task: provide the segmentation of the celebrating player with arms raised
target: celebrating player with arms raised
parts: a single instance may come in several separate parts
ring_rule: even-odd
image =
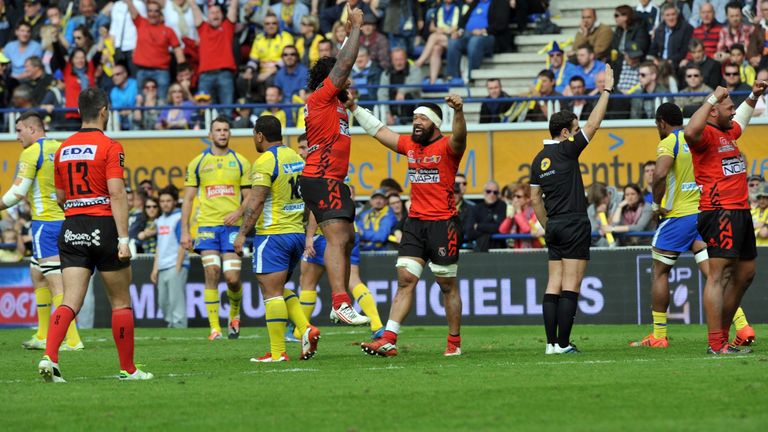
[[[222,271],[228,287],[227,293],[230,303],[228,330],[228,338],[233,339],[239,338],[240,326],[240,308],[242,296],[242,285],[240,281],[241,259],[234,252],[233,243],[237,234],[242,214],[241,197],[247,199],[250,189],[249,177],[250,166],[245,157],[229,148],[229,141],[231,136],[229,119],[218,117],[212,121],[209,135],[212,145],[191,161],[187,168],[184,199],[182,209],[182,229],[181,246],[189,250],[192,246],[190,231],[190,220],[193,199],[197,196],[200,204],[197,219],[199,226],[197,237],[194,244],[194,250],[201,254],[205,277],[205,291],[204,295],[210,328],[209,340],[221,339],[221,329],[219,321],[219,298],[218,285]]]
[[[361,344],[363,351],[369,354],[388,357],[397,355],[396,343],[401,324],[407,316],[412,306],[415,287],[422,273],[424,265],[428,262],[444,295],[445,311],[449,329],[445,356],[461,355],[460,344],[461,299],[456,279],[461,238],[461,232],[454,197],[454,179],[466,147],[466,124],[464,119],[462,98],[456,95],[448,95],[445,100],[454,111],[452,130],[454,134],[450,137],[441,135],[442,111],[436,104],[428,103],[419,105],[413,115],[413,132],[411,136],[399,135],[387,127],[369,111],[352,103],[351,107],[355,117],[368,134],[372,136],[389,149],[407,157],[409,178],[411,185],[411,206],[404,227],[397,260],[398,289],[392,304],[389,317],[383,336],[370,343]]]

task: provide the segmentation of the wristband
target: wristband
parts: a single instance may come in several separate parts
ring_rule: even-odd
[[[750,100],[755,101],[757,101],[759,98],[759,96],[756,96],[752,91],[749,96],[748,96]]]
[[[612,94],[614,90],[612,89],[608,89],[606,88],[602,91],[609,92],[607,93]]]
[[[708,103],[712,105],[716,105],[717,103],[717,97],[713,94],[711,95],[710,95],[706,101]]]
[[[658,203],[653,202],[651,205],[651,207],[652,211],[656,212],[659,211],[660,207]]]
[[[118,244],[121,245],[128,245],[130,240],[129,237],[118,237]]]

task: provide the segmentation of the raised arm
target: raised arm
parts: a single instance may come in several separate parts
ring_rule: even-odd
[[[466,142],[467,132],[466,123],[463,110],[463,101],[461,97],[457,95],[452,94],[445,97],[446,104],[454,110],[454,114],[452,126],[452,136],[450,142],[450,146],[454,153],[459,155],[463,154],[466,148]]]
[[[205,21],[202,12],[197,4],[195,0],[187,0],[187,2],[192,11],[194,19],[194,23],[197,28]],[[232,6],[230,1],[230,3],[230,9]]]
[[[346,107],[352,112],[354,117],[360,125],[369,135],[373,137],[386,147],[393,151],[397,152],[399,138],[399,134],[394,132],[386,126],[367,109],[359,106],[352,100],[346,103]]]
[[[587,121],[582,130],[588,141],[591,140],[599,128],[601,123],[605,116],[607,109],[610,94],[614,89],[614,77],[612,69],[610,65],[606,65],[605,74],[605,89],[600,96]]]
[[[227,19],[231,22],[236,24],[237,22],[238,13],[239,7],[239,0],[230,0],[229,3],[227,14]]]
[[[336,62],[329,76],[334,85],[338,88],[342,88],[348,79],[357,57],[360,44],[360,29],[363,23],[363,11],[359,8],[351,9],[347,3],[348,13],[348,19],[346,25],[349,30],[346,42],[338,54]]]
[[[131,18],[135,20],[139,15],[139,12],[135,5],[134,6],[133,0],[125,0],[125,2],[128,8]]]
[[[752,89],[752,93],[737,109],[733,120],[739,124],[743,133],[748,125],[751,118],[758,99],[763,93],[768,85],[768,82],[764,81],[754,81]]]
[[[698,110],[691,116],[685,129],[684,136],[687,144],[692,145],[696,145],[701,141],[702,135],[707,123],[707,120],[714,105],[723,101],[729,96],[728,90],[724,87],[718,86],[712,95],[711,95],[706,99]]]

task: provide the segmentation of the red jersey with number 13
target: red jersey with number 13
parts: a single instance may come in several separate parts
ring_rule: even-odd
[[[429,145],[424,145],[414,142],[410,136],[401,135],[398,141],[397,152],[406,156],[408,164],[408,181],[411,185],[411,205],[408,216],[412,218],[423,220],[446,220],[457,215],[454,191],[454,181],[463,154],[455,154],[451,146],[449,137],[443,136]]]
[[[66,199],[64,209],[65,217],[77,215],[104,216],[112,216],[107,180],[115,178],[123,179],[124,153],[122,145],[106,136],[102,131],[95,129],[83,129],[66,140],[55,154],[55,187],[64,191]]]
[[[349,120],[347,111],[338,98],[339,89],[335,86],[330,78],[323,80],[323,85],[310,95],[304,110],[306,130],[309,148],[305,167],[302,175],[306,177],[325,178],[333,179],[343,182],[348,174],[351,138],[349,128]]]
[[[742,135],[742,129],[738,122],[733,122],[733,129],[724,131],[708,124],[704,128],[700,141],[694,145],[689,144],[692,155],[696,182],[701,189],[701,196],[698,210],[704,211],[722,209],[734,210],[743,209],[750,210],[746,173],[746,164],[743,156],[737,145],[736,140]]]

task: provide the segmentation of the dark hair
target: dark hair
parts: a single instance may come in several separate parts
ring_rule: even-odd
[[[694,38],[689,41],[688,46],[688,50],[691,51],[700,47],[704,48],[703,47],[703,43],[698,39]]]
[[[213,119],[210,124],[210,130],[212,130],[215,123],[225,123],[231,128],[232,125],[230,121],[227,117],[223,116],[220,115]]]
[[[579,81],[583,84],[585,84],[585,80],[579,75],[575,75],[570,79],[569,84],[573,83],[575,81]]]
[[[594,48],[591,44],[587,43],[585,43],[581,45],[576,49],[586,49],[588,52],[593,54],[594,52]]]
[[[489,78],[488,80],[487,78],[486,84],[493,82],[498,82],[501,87],[501,82],[499,78]]]
[[[306,133],[302,133],[302,134],[298,136],[297,141],[298,142],[304,141],[308,141],[308,138]]]
[[[28,62],[33,66],[37,68],[42,69],[44,66],[42,61],[40,57],[36,56],[31,56],[26,59],[26,62]]]
[[[467,177],[464,173],[458,172],[455,175],[455,177],[461,177],[465,179],[466,181]]]
[[[178,76],[178,73],[188,71],[193,72],[193,70],[190,64],[185,62],[177,65],[177,67],[176,72]],[[220,5],[214,3],[213,5],[209,6],[209,8],[215,6],[219,6],[220,8]]]
[[[94,40],[92,35],[90,32],[89,27],[84,24],[82,24],[78,26],[73,30],[73,34],[76,30],[81,32],[88,43],[87,46],[89,47],[93,45],[94,44]]]
[[[312,91],[315,91],[329,75],[336,62],[336,57],[323,57],[316,62],[309,72],[309,76],[307,84],[307,88]]]
[[[282,125],[277,117],[270,115],[262,115],[257,118],[254,128],[254,133],[262,133],[268,142],[282,142]]]
[[[332,47],[333,43],[331,40],[327,39],[322,39],[322,40],[318,42],[318,47],[321,44],[330,44]]]
[[[655,166],[656,165],[656,161],[654,160],[649,160],[643,164],[643,168],[647,167],[647,166],[651,165]]]
[[[294,45],[292,44],[288,44],[290,45],[285,45],[280,53],[285,52],[286,49],[290,48],[298,52],[298,48]]]
[[[553,81],[555,80],[555,76],[553,72],[551,70],[547,69],[543,69],[538,73],[537,77],[546,77],[550,80]]]
[[[741,69],[740,66],[733,62],[729,60],[726,60],[722,65],[721,72],[724,76],[726,68],[736,68],[740,72]]]
[[[178,190],[173,184],[161,189],[158,194],[158,198],[163,195],[169,195],[173,198],[174,202],[178,202]]]
[[[88,70],[89,64],[87,53],[84,49],[78,47],[73,49],[71,54],[70,55],[70,64],[76,53],[80,52],[83,54],[85,61],[85,66],[84,66],[86,71]],[[74,70],[74,65],[73,68]]]
[[[44,120],[40,113],[33,111],[28,111],[23,113],[16,119],[16,123],[30,121],[35,124],[33,125],[45,132]]]
[[[18,30],[19,29],[23,26],[24,26],[28,27],[32,32],[33,27],[32,25],[25,21],[20,21],[16,26],[14,30]]]
[[[640,197],[642,203],[642,201],[643,193],[641,188],[638,184],[634,183],[630,183],[623,187],[624,191],[625,189],[629,188],[633,189]]]
[[[701,67],[698,65],[694,64],[690,63],[692,64],[688,64],[685,69],[686,72],[690,70],[696,70],[700,72],[701,72]]]
[[[586,191],[588,203],[597,207],[603,199],[609,195],[608,186],[603,183],[598,182],[592,184],[588,186]]]
[[[615,8],[615,10],[618,13],[627,17],[627,27],[630,27],[634,23],[635,19],[634,9],[628,5],[621,5]]]
[[[676,105],[672,103],[667,102],[660,105],[657,110],[655,117],[656,121],[662,120],[671,126],[683,126],[683,114],[680,108]]]
[[[146,84],[151,82],[152,83],[157,87],[157,80],[156,80],[153,78],[145,78],[141,84],[142,88],[146,86]]]
[[[379,187],[381,188],[385,188],[392,189],[402,194],[403,190],[400,184],[395,179],[391,178],[386,178],[382,180],[381,181]]]
[[[563,129],[567,129],[570,131],[574,120],[578,119],[575,114],[567,110],[563,110],[552,115],[549,121],[549,130],[552,138],[558,137]]]
[[[742,7],[740,2],[736,1],[732,1],[728,3],[727,3],[725,7],[726,11],[726,14],[728,9],[739,9],[737,10],[741,11]]]
[[[729,50],[730,51],[734,50],[734,49],[739,51],[743,54],[745,54],[746,53],[744,45],[739,43],[732,44]]]
[[[280,86],[272,84],[273,85],[269,85],[265,88],[268,90],[270,88],[276,88],[278,91],[279,95],[283,96],[283,90]]]
[[[425,102],[417,105],[417,109],[419,107],[425,107],[433,111],[438,117],[442,119],[443,118],[443,114],[442,110],[437,104],[429,102]]]
[[[98,87],[91,87],[81,92],[78,98],[78,108],[83,122],[93,121],[98,119],[101,109],[109,107],[109,100],[106,92]]]

